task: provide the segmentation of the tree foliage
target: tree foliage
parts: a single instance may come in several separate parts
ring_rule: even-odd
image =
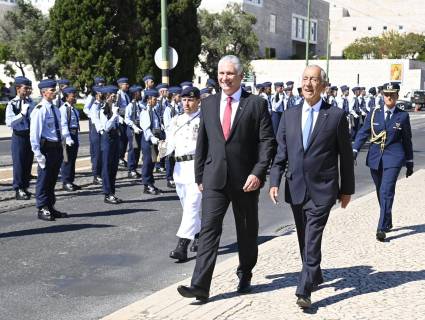
[[[141,81],[145,73],[153,73],[159,80],[161,72],[154,64],[154,53],[161,45],[161,33],[160,1],[154,0],[84,0],[80,1],[68,0],[57,1],[50,13],[50,24],[56,46],[55,55],[60,67],[59,74],[67,77],[82,89],[91,86],[94,76],[103,75],[109,82],[113,82],[120,76],[127,76],[132,83]],[[179,62],[176,68],[171,71],[171,80],[175,82],[192,79],[194,66],[200,49],[200,35],[197,27],[196,10],[199,4],[199,0],[170,0],[168,8],[169,44],[175,48],[179,55]]]
[[[241,60],[244,66],[245,71],[250,70],[250,61],[258,57],[258,39],[256,35],[253,31],[253,26],[256,22],[255,16],[243,11],[240,5],[236,4],[229,4],[223,12],[219,13],[210,13],[204,9],[199,12],[199,28],[201,32],[202,45],[201,46],[201,55],[199,63],[203,71],[213,78],[217,77],[217,66],[219,61],[222,56],[230,54],[238,56]]]
[[[22,75],[25,75],[24,69],[25,65],[30,65],[34,72],[36,79],[40,80],[45,75],[53,75],[56,71],[53,63],[53,58],[51,38],[48,28],[48,18],[42,15],[41,11],[36,8],[29,2],[22,0],[17,0],[17,10],[8,11],[5,15],[3,20],[0,24],[0,38],[4,43],[1,50],[3,53],[7,53],[7,61],[11,61],[21,71]],[[15,74],[11,64],[6,64],[6,70],[11,77]]]
[[[425,35],[417,34],[413,33],[403,34],[397,32],[391,31],[384,33],[378,37],[366,37],[358,39],[344,50],[343,56],[348,59],[373,59],[371,58],[380,59],[384,58],[393,59],[407,58],[410,59],[419,59],[424,60],[425,56]]]

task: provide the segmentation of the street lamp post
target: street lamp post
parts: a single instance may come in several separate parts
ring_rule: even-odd
[[[326,68],[327,80],[329,83],[329,68],[330,50],[330,45],[331,47],[330,38],[330,20],[328,20],[328,24],[327,41],[327,52],[326,57],[327,63]]]
[[[170,84],[169,83],[169,54],[168,37],[168,33],[167,10],[167,0],[161,0],[161,37],[162,59],[162,83]]]
[[[310,65],[309,64],[309,48],[311,29],[311,0],[308,0],[307,9],[307,33],[306,52],[306,66]]]

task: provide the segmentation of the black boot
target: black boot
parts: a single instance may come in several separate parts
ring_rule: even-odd
[[[187,252],[188,246],[191,240],[189,239],[183,238],[179,238],[177,245],[177,246],[174,250],[170,252],[170,258],[176,259],[180,261],[186,261],[187,259]]]
[[[197,233],[194,238],[194,239],[190,248],[190,252],[197,252],[198,248],[199,238],[199,233]]]

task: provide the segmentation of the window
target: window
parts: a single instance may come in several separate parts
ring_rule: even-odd
[[[403,30],[403,26],[401,25],[399,25],[398,29],[401,30]]]
[[[372,28],[371,26],[368,26],[368,29],[369,31],[373,29]]]
[[[356,32],[357,28],[355,26],[352,28],[354,32],[355,30]]]
[[[302,16],[294,14],[292,16],[292,40],[306,42],[307,39],[308,25],[307,17]],[[315,19],[310,19],[310,43],[317,43],[318,37],[317,39],[318,27],[318,21]]]
[[[383,30],[387,30],[387,26],[383,26]]]
[[[276,15],[272,14],[270,16],[270,24],[269,28],[271,33],[276,33]]]
[[[274,48],[265,48],[265,58],[267,59],[271,59],[276,58],[276,49]]]
[[[245,3],[251,4],[253,5],[262,7],[263,3],[263,0],[244,0]]]

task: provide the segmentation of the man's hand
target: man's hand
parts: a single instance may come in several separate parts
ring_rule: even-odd
[[[244,192],[249,192],[257,190],[260,186],[261,184],[261,180],[257,177],[255,175],[251,174],[252,175],[249,175],[244,186],[243,187]]]
[[[413,174],[413,163],[411,162],[407,162],[406,167],[407,168],[406,171],[406,178],[407,178]]]
[[[111,107],[113,108],[111,109],[113,114],[116,115],[118,114],[119,107],[115,105]]]
[[[67,138],[66,141],[66,145],[70,147],[73,145],[74,145],[74,140],[73,142],[72,138]]]
[[[351,199],[351,195],[347,195],[341,194],[340,197],[339,201],[341,204],[341,208],[345,209],[348,205]]]
[[[269,191],[269,195],[271,199],[274,204],[278,204],[278,200],[279,188],[277,187],[271,187]]]
[[[159,139],[153,136],[150,138],[152,144],[157,145],[159,141]]]
[[[28,112],[29,104],[23,104],[21,110],[21,114],[25,116],[27,113]]]
[[[203,192],[203,184],[198,184],[198,188],[200,192]]]
[[[40,154],[41,155],[36,156],[36,160],[41,169],[45,169],[46,163],[46,159],[44,155]]]
[[[133,130],[135,134],[140,134],[141,133],[141,129],[140,129],[135,125],[133,125]]]
[[[124,124],[124,118],[121,116],[119,116],[119,122],[120,124]]]

